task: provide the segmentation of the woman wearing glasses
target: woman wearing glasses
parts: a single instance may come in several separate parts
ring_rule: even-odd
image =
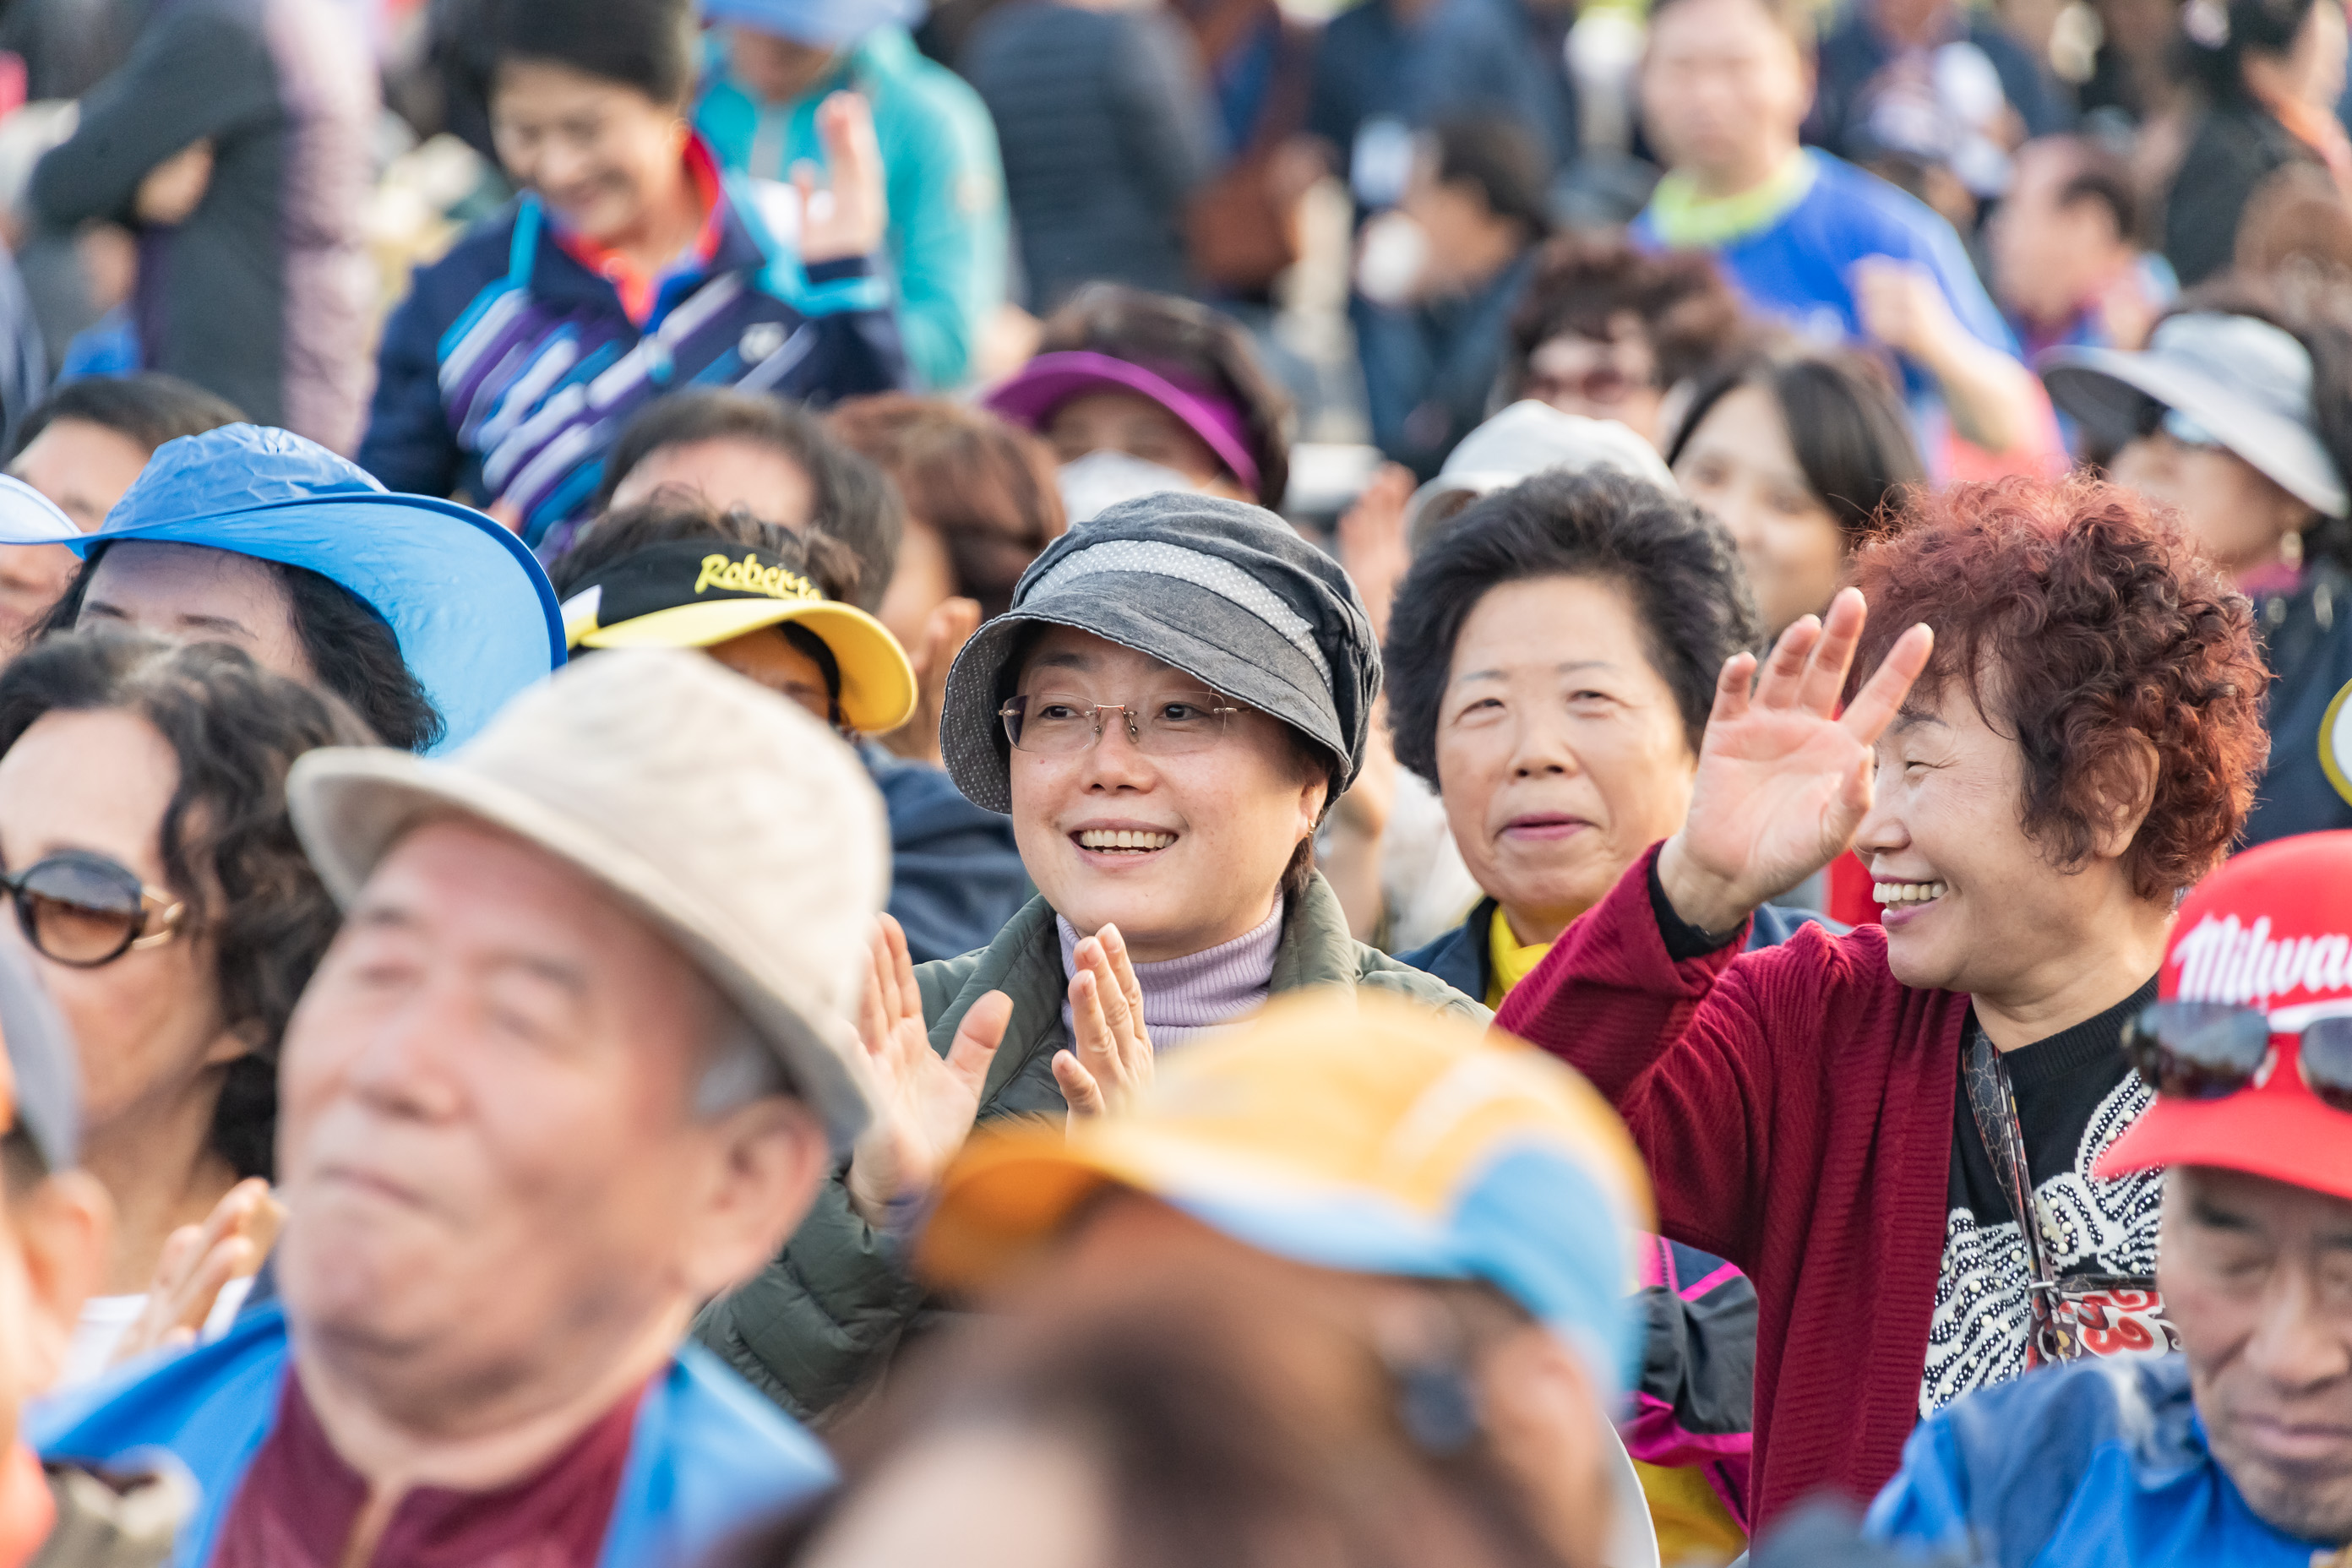
[[[1664,1235],[1728,1258],[1752,1278],[1759,1298],[1751,1510],[1762,1522],[1819,1486],[1867,1497],[1893,1473],[1914,1423],[1967,1392],[2081,1349],[2158,1348],[2168,1332],[2150,1299],[2160,1178],[2096,1176],[2097,1162],[2148,1102],[2121,1048],[2125,1024],[2150,1003],[2179,895],[2221,861],[2245,817],[2265,742],[2257,710],[2264,678],[2247,606],[2177,526],[2126,489],[2079,480],[1961,487],[1917,501],[1903,531],[1864,546],[1826,618],[1792,624],[1760,671],[1746,653],[1723,666],[1683,826],[1633,866],[1506,1000],[1497,1022],[1578,1066],[1618,1106],[1652,1163]],[[1739,951],[1756,910],[1851,846],[1871,867],[1885,921],[1837,937],[1810,926],[1773,949]]]
[[[95,631],[47,639],[0,671],[0,875],[14,907],[13,935],[34,952],[43,980],[72,1026],[83,1060],[83,1165],[108,1187],[117,1221],[106,1274],[68,1355],[67,1383],[102,1372],[127,1334],[142,1345],[233,1311],[244,1288],[223,1289],[232,1273],[251,1274],[267,1245],[278,1040],[296,1000],[338,924],[335,910],[298,846],[284,806],[282,782],[295,757],[314,747],[374,740],[339,700],[260,668],[242,651],[219,644],[178,647],[141,634]],[[153,1322],[141,1317],[150,1283],[167,1286]],[[165,1244],[179,1228],[210,1224],[199,1239]]]
[[[1235,1021],[1280,991],[1374,986],[1484,1016],[1470,998],[1352,940],[1336,896],[1313,868],[1313,831],[1360,765],[1379,672],[1377,647],[1360,600],[1336,563],[1260,508],[1170,491],[1123,503],[1052,545],[1024,577],[1011,607],[967,644],[950,677],[940,744],[950,774],[972,801],[1007,816],[1037,895],[985,950],[916,968],[888,921],[875,942],[875,984],[861,1027],[880,1089],[881,1114],[777,1265],[706,1313],[699,1331],[753,1380],[802,1415],[822,1413],[878,1370],[917,1313],[919,1293],[898,1267],[891,1234],[918,1217],[933,1179],[978,1119],[1103,1110],[1150,1078],[1153,1057]]]
[[[2204,550],[2255,604],[2257,626],[2273,675],[2264,713],[2273,750],[2244,837],[2247,843],[2352,826],[2352,801],[2329,784],[2320,737],[2330,706],[2352,679],[2352,313],[2273,297],[2257,285],[2230,284],[2201,292],[2157,326],[2146,352],[2069,348],[2047,357],[2041,367],[2055,405],[2078,423],[2094,452],[2113,452],[2113,478],[2178,510]]]

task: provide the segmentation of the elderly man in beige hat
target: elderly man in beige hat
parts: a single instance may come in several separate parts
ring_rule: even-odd
[[[648,649],[604,655],[523,696],[470,744],[439,762],[380,749],[320,751],[298,763],[289,784],[295,824],[347,919],[294,1016],[284,1043],[278,1165],[289,1217],[278,1257],[281,1303],[248,1315],[224,1339],[51,1413],[37,1435],[46,1452],[100,1461],[142,1447],[170,1449],[194,1472],[205,1498],[177,1562],[277,1568],[499,1560],[563,1568],[686,1562],[746,1522],[827,1482],[831,1467],[814,1441],[684,1337],[694,1309],[773,1258],[867,1116],[864,1063],[845,1020],[885,890],[887,844],[879,803],[855,757],[814,719],[699,656]]]

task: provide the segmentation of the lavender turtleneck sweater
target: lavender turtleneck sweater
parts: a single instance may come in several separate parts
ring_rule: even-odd
[[[1281,932],[1285,901],[1277,895],[1270,918],[1246,934],[1199,952],[1162,962],[1132,965],[1144,1002],[1144,1021],[1155,1050],[1180,1046],[1212,1034],[1262,1005],[1267,998]],[[1084,937],[1066,918],[1056,917],[1065,976],[1074,975],[1075,949]],[[1075,1037],[1073,1014],[1066,994],[1061,1014],[1066,1036]]]

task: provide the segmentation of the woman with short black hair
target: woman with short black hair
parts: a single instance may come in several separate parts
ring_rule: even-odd
[[[1573,918],[1606,892],[1643,849],[1681,825],[1721,663],[1759,640],[1755,608],[1730,539],[1718,521],[1644,480],[1601,471],[1542,474],[1474,504],[1417,557],[1396,598],[1385,653],[1391,731],[1399,762],[1439,792],[1464,861],[1487,896],[1461,927],[1403,958],[1496,1006]],[[1757,944],[1780,941],[1808,916],[1771,906],[1759,915]]]
[[[1756,615],[1732,542],[1717,520],[1651,482],[1604,469],[1542,474],[1473,504],[1418,555],[1395,600],[1385,654],[1390,721],[1398,761],[1437,790],[1462,858],[1486,896],[1460,926],[1402,959],[1498,1006],[1573,920],[1600,900],[1650,844],[1678,830],[1687,809],[1718,669],[1758,639]],[[1672,1329],[1654,1332],[1641,1388],[1674,1418],[1651,1418],[1626,1432],[1667,1554],[1730,1556],[1743,1550],[1754,1292],[1747,1281],[1709,1253],[1654,1241],[1651,1284],[1664,1287],[1651,1310]],[[1812,917],[1770,905],[1758,913],[1749,945],[1780,942]]]
[[[137,632],[100,629],[47,638],[0,670],[0,875],[23,942],[71,1026],[83,1060],[83,1163],[113,1197],[118,1226],[100,1294],[87,1306],[65,1376],[78,1382],[101,1371],[133,1322],[174,1229],[203,1222],[228,1199],[248,1215],[263,1194],[240,1184],[273,1173],[278,1045],[299,998],[340,919],[296,838],[285,805],[284,779],[296,758],[317,746],[368,744],[374,739],[349,708],[322,690],[269,672],[239,649],[219,644],[180,646]],[[244,1259],[247,1274],[260,1261],[257,1246]]]
[[[464,491],[551,554],[586,516],[613,435],[635,410],[677,386],[737,386],[814,401],[897,387],[906,374],[884,275],[875,259],[886,226],[878,150],[864,100],[836,93],[817,112],[830,176],[829,199],[803,212],[793,190],[725,173],[686,119],[699,64],[689,0],[507,0],[492,9],[490,121],[499,160],[524,194],[422,270],[384,329],[373,410],[359,461],[392,489],[440,496]]]

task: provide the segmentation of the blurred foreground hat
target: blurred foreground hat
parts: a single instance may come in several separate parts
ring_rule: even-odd
[[[1629,1302],[1633,1237],[1652,1222],[1645,1168],[1621,1121],[1580,1076],[1545,1055],[1463,1019],[1369,992],[1279,1001],[1250,1024],[1170,1056],[1132,1112],[1050,1128],[983,1128],[950,1168],[916,1257],[927,1274],[950,1285],[982,1286],[1057,1237],[1092,1194],[1113,1184],[1148,1193],[1250,1247],[1314,1266],[1349,1272],[1486,1282],[1576,1345],[1597,1377],[1622,1387],[1638,1354],[1640,1323]]]
[[[279,428],[237,424],[164,443],[96,533],[86,534],[37,492],[13,479],[0,479],[0,544],[63,543],[81,553],[125,539],[203,546],[307,569],[338,583],[373,609],[393,628],[404,659],[445,721],[444,752],[471,738],[513,696],[564,662],[565,649],[555,596],[535,558],[517,536],[489,518],[449,500],[389,492],[366,473],[322,447]]]
[[[2237,1170],[2352,1200],[2352,1113],[2325,1104],[2303,1079],[2300,1032],[2317,1021],[2352,1018],[2352,830],[2280,838],[2233,857],[2189,894],[2177,915],[2158,979],[2159,1001],[2252,1008],[2267,1016],[2267,1031],[2256,1026],[2243,1046],[2277,1053],[2244,1088],[2200,1100],[2161,1092],[2095,1166],[2103,1179],[2175,1163]],[[2342,1076],[2352,1057],[2338,1045],[2329,1055],[2330,1072]]]
[[[772,626],[799,625],[824,643],[839,668],[841,716],[850,729],[864,733],[886,732],[906,723],[917,701],[916,679],[906,654],[882,623],[856,606],[829,599],[816,585],[771,555],[714,538],[656,542],[612,562],[585,579],[562,607],[568,645],[601,649],[637,647],[705,648]]]
[[[1653,483],[1671,496],[1681,493],[1668,468],[1653,446],[1620,422],[1570,415],[1535,399],[1521,399],[1495,415],[1465,436],[1448,457],[1437,476],[1418,488],[1408,504],[1404,524],[1410,546],[1416,552],[1470,501],[1516,485],[1538,473],[1558,469],[1574,472],[1611,469]]]
[[[923,1273],[950,1286],[980,1287],[1011,1275],[1053,1244],[1097,1192],[1119,1186],[1151,1195],[1247,1247],[1313,1267],[1351,1273],[1487,1283],[1569,1343],[1601,1385],[1604,1410],[1638,1371],[1643,1319],[1630,1300],[1634,1233],[1652,1223],[1647,1173],[1622,1121],[1581,1077],[1545,1055],[1459,1018],[1369,991],[1307,994],[1276,1003],[1250,1025],[1168,1058],[1140,1104],[1129,1113],[1050,1128],[995,1123],[976,1132],[949,1170],[915,1256]],[[1659,1549],[1636,1472],[1612,1430],[1605,1450],[1615,1503],[1605,1568],[1656,1568]]]
[[[989,811],[1010,812],[1009,742],[998,714],[1013,660],[1036,626],[1063,626],[1088,632],[1164,662],[1231,698],[1280,719],[1331,755],[1337,773],[1334,800],[1360,770],[1381,672],[1378,646],[1360,596],[1336,560],[1303,540],[1275,514],[1250,504],[1189,492],[1160,492],[1120,503],[1058,539],[1024,573],[1008,612],[991,620],[967,642],[950,668],[940,736],[946,767],[965,795]]]
[[[2066,347],[2042,357],[2040,370],[2057,409],[2078,421],[2095,442],[2113,451],[2147,431],[2152,408],[2169,411],[2194,427],[2185,435],[2215,442],[2326,516],[2347,514],[2347,480],[2320,438],[2314,404],[2314,368],[2307,349],[2287,331],[2251,316],[2197,310],[2159,321],[2145,352]]]
[[[69,1169],[78,1163],[79,1059],[70,1031],[20,950],[15,944],[0,943],[0,1033],[5,1037],[7,1079],[0,1082],[0,1132],[22,1129],[50,1172]]]
[[[521,838],[602,885],[673,942],[732,1004],[781,1061],[795,1089],[824,1119],[837,1150],[845,1150],[869,1118],[863,1057],[849,1022],[866,973],[865,945],[887,887],[887,841],[880,801],[856,755],[815,717],[696,653],[628,648],[585,660],[518,700],[475,740],[445,759],[426,760],[383,748],[326,748],[299,758],[288,780],[289,805],[301,842],[330,891],[346,907],[397,838],[425,818],[453,814],[471,816]]]
[[[922,19],[928,7],[924,0],[700,0],[699,12],[707,23],[740,25],[814,47],[832,49],[850,46],[879,27],[890,26],[911,27]]]

